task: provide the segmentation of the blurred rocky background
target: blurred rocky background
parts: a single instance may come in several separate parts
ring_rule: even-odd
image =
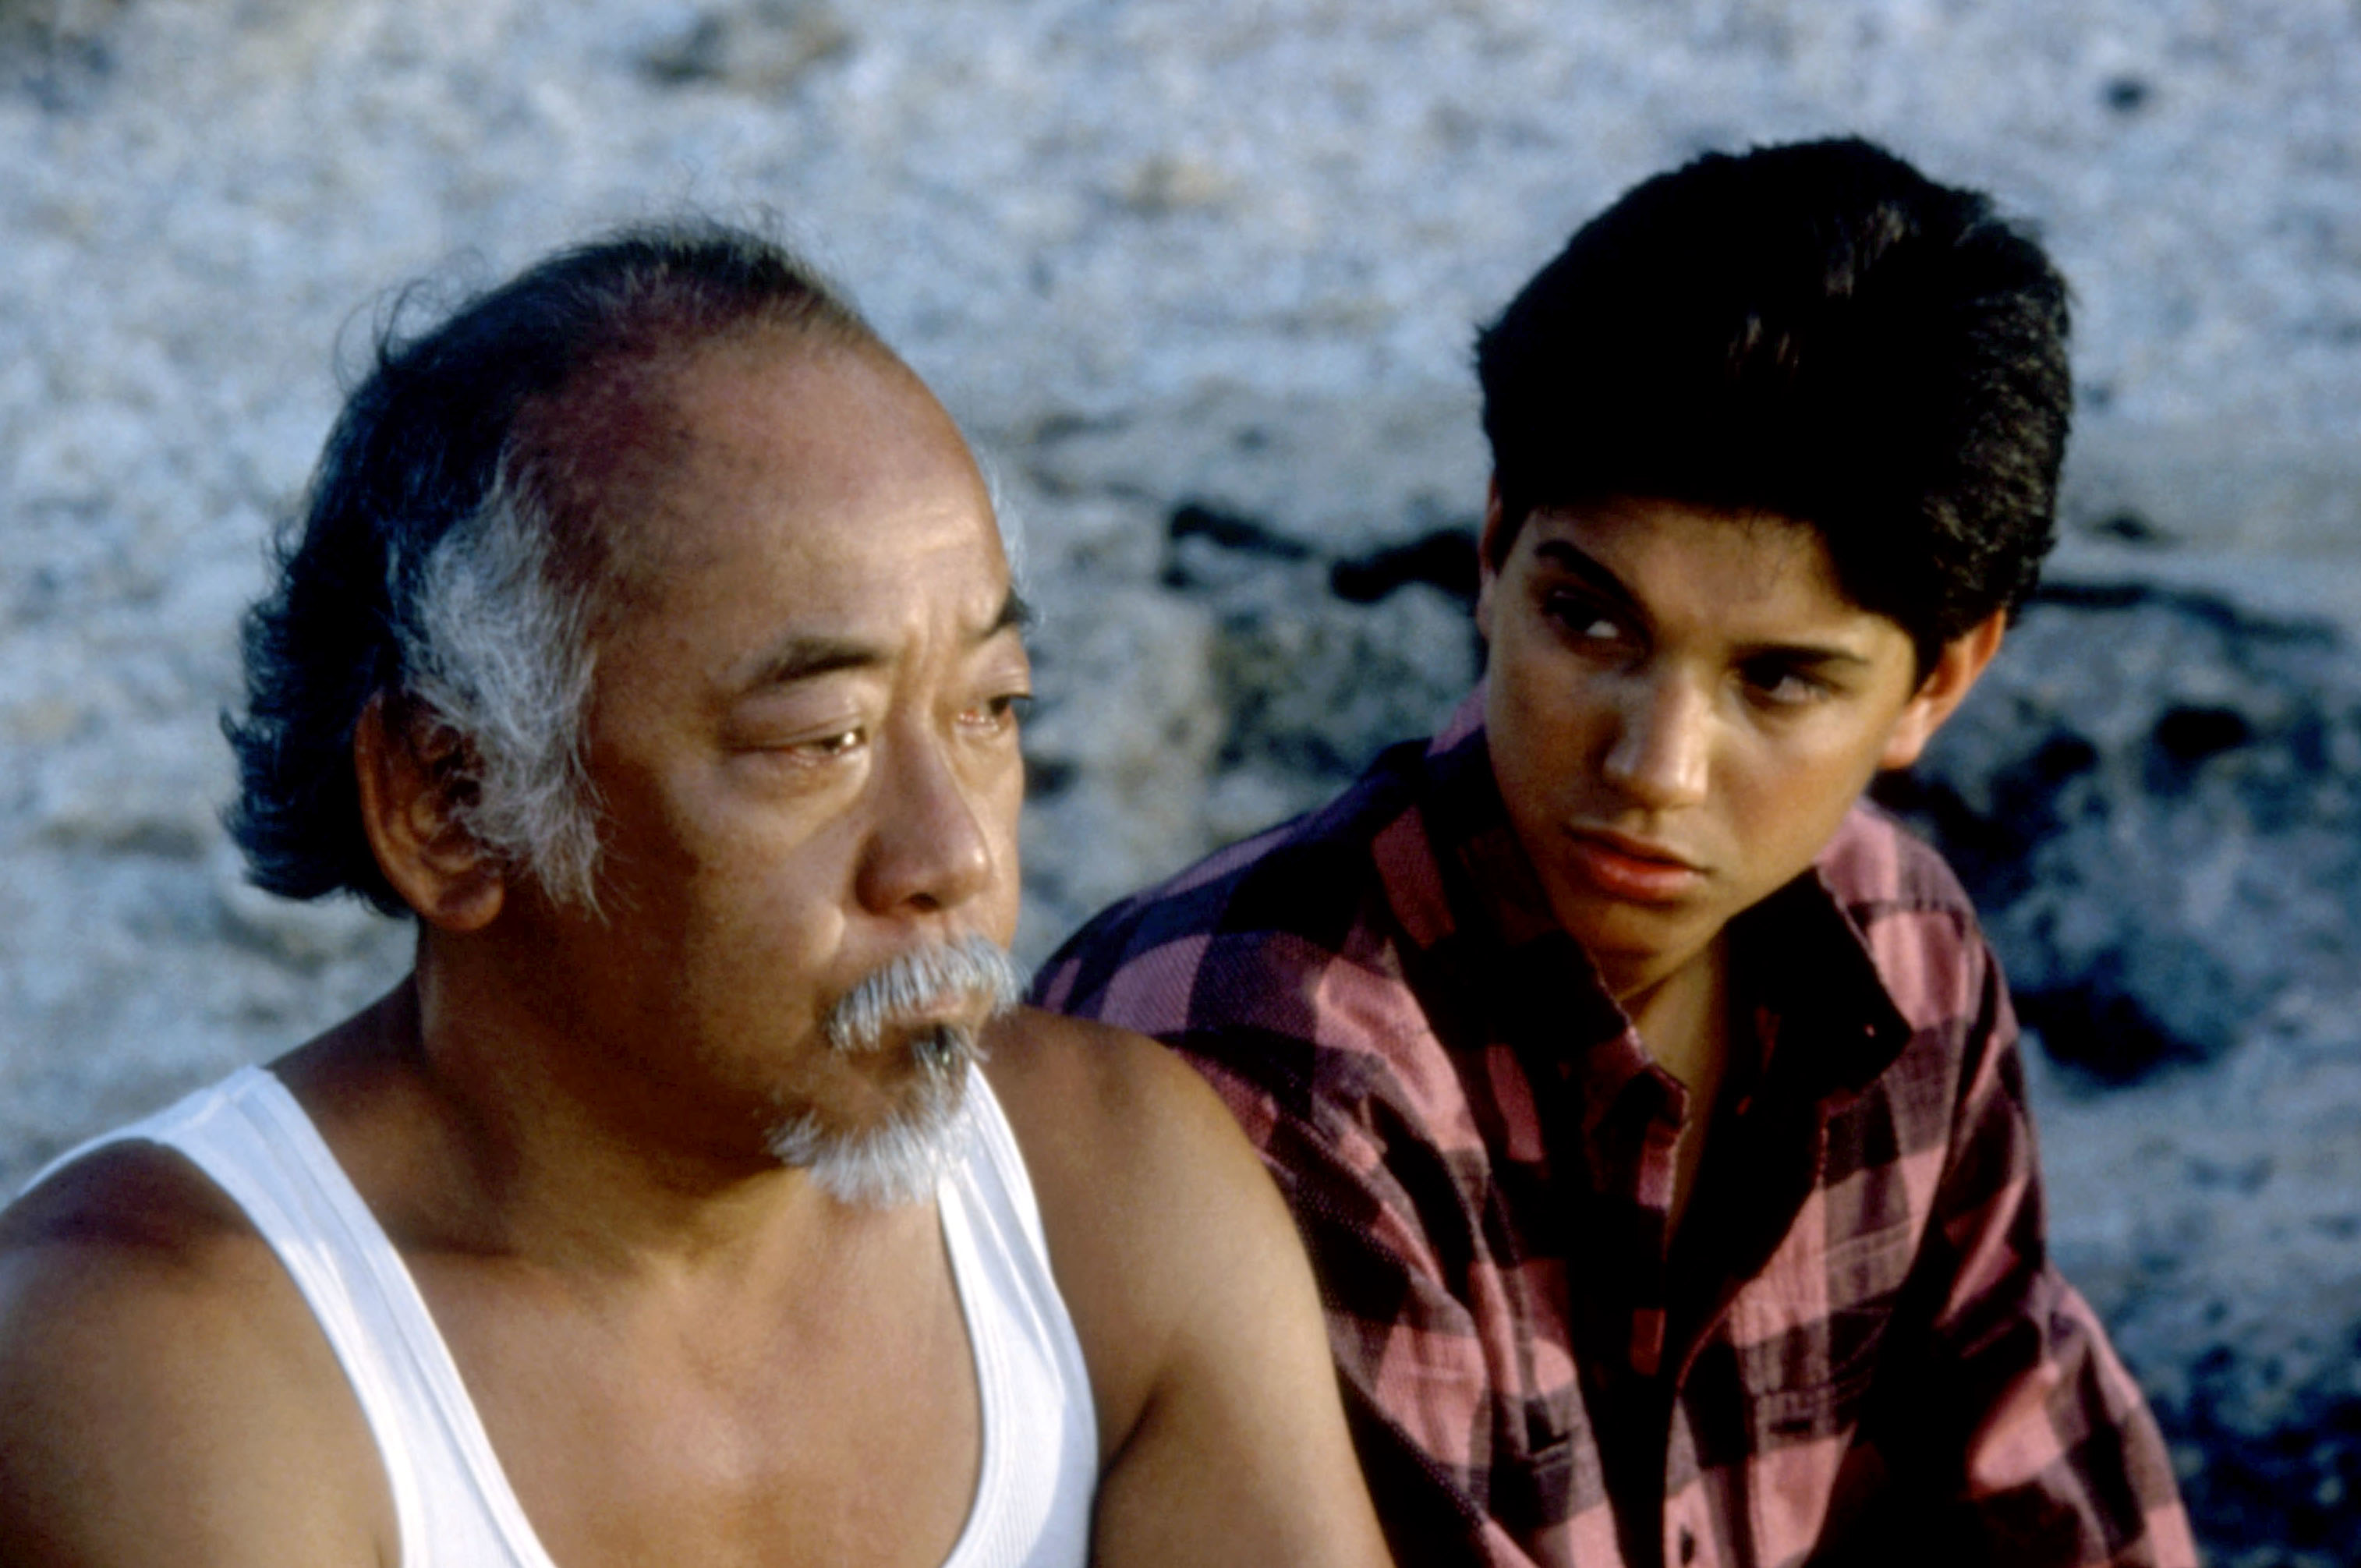
[[[1613,193],[1698,149],[1851,128],[1879,138],[2037,223],[2077,285],[2081,409],[2060,561],[1996,670],[1919,771],[1883,793],[1950,850],[1983,905],[2033,1029],[2057,1247],[2154,1397],[2213,1561],[2250,1567],[2361,1563],[2361,6],[2353,0],[0,0],[0,1179],[12,1183],[71,1140],[306,1036],[400,972],[408,932],[348,906],[292,907],[245,888],[215,820],[229,776],[215,716],[236,689],[232,631],[370,327],[405,279],[463,291],[590,226],[686,207],[775,218],[844,279],[992,455],[1042,605],[1024,948],[1035,958],[1099,903],[1334,789],[1385,741],[1431,725],[1477,668],[1464,611],[1484,468],[1466,364],[1469,328]]]

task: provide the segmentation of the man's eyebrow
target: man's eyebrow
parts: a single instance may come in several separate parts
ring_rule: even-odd
[[[877,668],[892,662],[892,653],[882,646],[851,639],[815,635],[799,635],[787,638],[750,663],[739,688],[748,691],[798,682],[846,671]],[[972,645],[980,645],[1010,630],[1022,631],[1037,622],[1037,611],[1014,589],[1007,594],[994,618],[971,639]]]
[[[1030,604],[1012,587],[1007,593],[996,616],[972,640],[979,645],[1012,629],[1023,634],[1038,623],[1038,614]]]
[[[740,686],[748,692],[766,686],[786,685],[847,670],[873,668],[890,662],[886,651],[873,644],[833,637],[800,635],[786,639],[752,663]]]

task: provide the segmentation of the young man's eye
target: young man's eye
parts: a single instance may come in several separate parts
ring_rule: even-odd
[[[1745,666],[1741,674],[1750,692],[1764,705],[1775,707],[1801,707],[1830,696],[1832,689],[1825,680],[1806,671],[1781,663],[1772,662]]]
[[[1544,612],[1576,641],[1594,643],[1618,643],[1631,641],[1631,630],[1616,616],[1592,601],[1576,596],[1554,595],[1544,601]]]

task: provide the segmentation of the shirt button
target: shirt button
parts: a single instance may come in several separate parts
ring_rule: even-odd
[[[1683,1527],[1679,1538],[1679,1560],[1684,1565],[1692,1563],[1697,1556],[1697,1539],[1692,1530]]]

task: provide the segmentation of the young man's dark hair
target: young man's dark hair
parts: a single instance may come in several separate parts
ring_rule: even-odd
[[[2094,1316],[2047,1259],[2037,1158],[2007,991],[1963,892],[1938,855],[1860,799],[1878,771],[1909,766],[1987,668],[2048,548],[2070,405],[2064,285],[2039,249],[1974,193],[1945,188],[1859,140],[1708,157],[1637,187],[1582,230],[1480,336],[1477,361],[1496,466],[1477,562],[1486,676],[1434,738],[1389,749],[1340,798],[1102,913],[1049,960],[1035,985],[1044,1004],[1156,1035],[1207,1075],[1277,1172],[1312,1253],[1361,1457],[1399,1558],[1430,1568],[1740,1568],[1779,1563],[2194,1568],[2163,1441]]]
[[[1908,630],[1924,665],[1941,643],[2029,595],[2053,536],[2054,499],[2071,410],[2066,285],[2036,243],[1997,217],[1985,195],[1935,183],[1895,157],[1855,138],[1708,156],[1638,185],[1576,234],[1477,339],[1485,423],[1509,529],[1492,542],[1503,554],[1532,510],[1619,496],[1642,496],[1804,521],[1823,534],[1848,595]]]

